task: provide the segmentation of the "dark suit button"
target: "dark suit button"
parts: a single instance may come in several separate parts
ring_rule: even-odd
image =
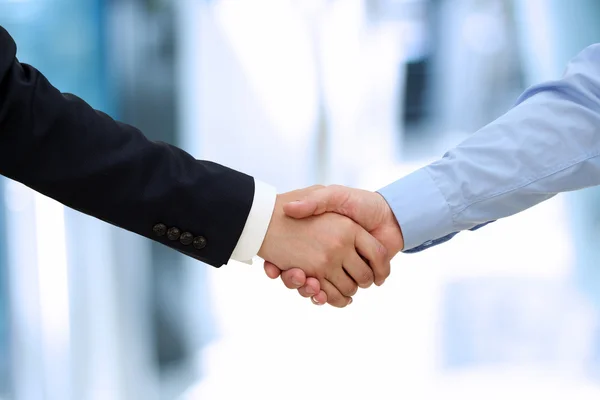
[[[156,236],[163,236],[166,234],[167,230],[167,228],[165,224],[159,223],[155,225],[154,224],[153,231]]]
[[[189,245],[193,242],[194,238],[193,235],[189,232],[185,232],[181,234],[180,238],[180,242],[184,245]]]
[[[199,236],[194,238],[193,243],[194,248],[198,249],[199,250],[204,248],[205,247],[206,247],[207,242],[206,238],[202,236]]]
[[[181,233],[179,229],[175,227],[172,227],[167,231],[167,235],[168,239],[173,241],[179,239]]]

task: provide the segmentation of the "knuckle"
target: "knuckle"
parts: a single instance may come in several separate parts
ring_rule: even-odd
[[[343,189],[343,186],[338,184],[333,184],[326,187],[332,191],[339,191]]]
[[[381,261],[387,261],[389,257],[389,254],[387,249],[384,245],[380,244],[379,244],[377,248],[377,255]]]
[[[389,268],[388,268],[386,263],[380,263],[372,266],[374,275],[378,277],[380,279],[383,277],[387,277],[389,274]]]
[[[328,303],[332,305],[337,306],[340,304],[344,303],[343,298],[344,297],[340,295],[342,294],[335,293],[333,294],[329,294],[327,295]]]
[[[358,289],[358,285],[354,284],[352,285],[347,287],[343,294],[348,297],[352,297],[353,296],[357,293]]]
[[[338,253],[342,250],[346,248],[347,246],[343,237],[339,236],[341,237],[336,237],[332,239],[331,244],[332,251]]]
[[[390,268],[389,259],[387,255],[387,250],[384,246],[380,245],[377,250],[376,255],[376,261],[375,268],[378,274],[383,275],[386,277],[390,275]]]
[[[308,186],[308,190],[317,190],[324,189],[326,186],[319,184],[315,184],[317,185],[313,185],[309,187]]]
[[[348,188],[341,185],[334,184],[327,187],[330,197],[333,203],[336,204],[336,210],[343,210],[346,203],[348,199]]]
[[[334,260],[334,256],[332,252],[325,252],[319,257],[317,262],[319,268],[328,268],[333,264]]]
[[[313,268],[311,268],[311,272],[323,271],[328,270],[330,265],[332,261],[331,258],[331,254],[327,252],[320,252],[319,254],[315,254],[312,258],[312,262],[311,264]]]
[[[372,283],[373,283],[374,279],[373,271],[369,270],[361,273],[359,277],[358,284],[363,288],[369,287]]]
[[[341,254],[343,250],[347,247],[347,241],[341,232],[339,235],[332,235],[325,239],[325,248],[328,249],[324,252],[324,256],[331,262],[337,255]]]

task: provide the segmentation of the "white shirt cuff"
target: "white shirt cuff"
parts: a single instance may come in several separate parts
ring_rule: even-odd
[[[264,240],[274,210],[277,192],[275,188],[267,184],[255,179],[255,190],[253,203],[244,228],[230,259],[251,265],[253,257],[257,255]]]

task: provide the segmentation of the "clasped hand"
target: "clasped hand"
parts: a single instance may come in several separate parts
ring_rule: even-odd
[[[258,255],[265,260],[265,273],[274,279],[280,276],[288,288],[297,289],[303,297],[310,297],[315,304],[328,304],[343,308],[352,302],[352,297],[359,288],[368,288],[373,284],[382,285],[390,273],[390,260],[404,247],[400,226],[384,198],[379,193],[333,185],[328,187],[315,186],[278,195],[270,225]]]

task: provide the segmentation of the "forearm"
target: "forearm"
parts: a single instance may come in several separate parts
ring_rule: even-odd
[[[471,229],[481,224],[518,213],[559,193],[600,184],[600,75],[600,48],[596,45],[585,50],[571,62],[563,78],[530,88],[521,97],[514,108],[492,123],[478,131],[438,161],[381,190],[394,210],[404,233],[407,250],[462,230]]]
[[[234,249],[242,231],[251,206],[254,193],[254,182],[251,177],[213,163],[196,160],[182,150],[164,143],[151,142],[135,128],[118,122],[103,113],[94,110],[82,100],[72,95],[63,95],[55,88],[35,69],[16,60],[14,43],[8,34],[0,27],[0,173],[20,182],[73,208],[162,243],[215,266],[226,263]],[[165,236],[157,236],[153,229],[159,223],[206,239],[205,248]]]

